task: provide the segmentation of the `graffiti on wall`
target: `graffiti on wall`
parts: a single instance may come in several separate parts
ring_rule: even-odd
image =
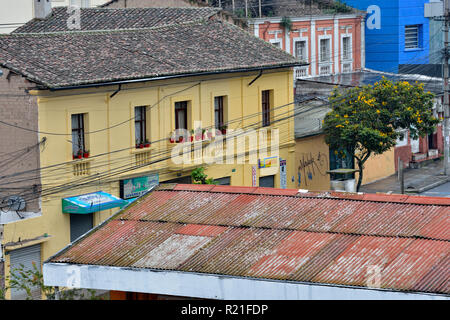
[[[312,181],[317,177],[327,176],[327,171],[329,167],[328,156],[325,154],[319,151],[314,157],[312,153],[302,153],[300,157],[298,169],[298,186],[300,187],[303,182],[305,186],[308,186],[308,182]]]

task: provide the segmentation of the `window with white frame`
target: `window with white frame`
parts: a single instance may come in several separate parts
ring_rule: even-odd
[[[326,62],[331,62],[331,40],[328,38],[323,38],[325,39],[320,39],[320,53],[319,60],[321,63]]]
[[[344,36],[342,39],[342,56],[343,60],[351,60],[352,58],[352,52],[351,37],[349,36]]]
[[[405,49],[417,49],[421,47],[420,44],[420,26],[418,25],[407,25],[409,26],[405,26]]]
[[[295,56],[301,61],[306,61],[308,60],[307,53],[307,43],[305,40],[295,41]]]
[[[70,6],[76,6],[82,8],[87,8],[91,7],[91,1],[89,0],[70,0]]]
[[[281,48],[281,42],[279,41],[275,41],[271,42],[272,44],[273,45],[279,48]]]

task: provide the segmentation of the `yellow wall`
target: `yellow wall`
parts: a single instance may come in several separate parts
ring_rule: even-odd
[[[296,158],[295,162],[296,170],[296,184],[298,188],[314,191],[325,191],[330,190],[330,175],[325,172],[329,169],[329,148],[325,141],[325,136],[323,134],[296,139]],[[363,173],[363,180],[362,184],[366,184],[386,177],[395,173],[394,150],[392,149],[380,155],[372,156],[367,160]],[[358,178],[358,172],[355,175],[356,182]],[[356,163],[354,168],[357,168]]]
[[[330,176],[326,173],[329,168],[329,149],[324,140],[324,135],[318,135],[314,136],[296,139],[296,180],[298,188],[314,191],[330,190]]]
[[[363,179],[362,184],[365,184],[376,181],[391,175],[395,174],[395,169],[394,150],[393,148],[386,152],[381,155],[375,155],[370,157],[366,162],[363,174]],[[358,172],[356,175],[356,179],[358,179]]]
[[[145,166],[139,169],[100,178],[96,175],[117,170],[121,167],[127,169],[136,164],[136,155],[141,156],[143,152],[152,160],[167,158],[175,145],[169,143],[169,137],[175,126],[174,115],[174,102],[184,100],[190,100],[189,120],[191,129],[195,120],[201,120],[204,127],[214,126],[214,96],[227,96],[227,110],[224,121],[232,121],[228,129],[244,128],[253,125],[259,126],[261,122],[261,90],[270,90],[274,92],[273,102],[275,107],[286,105],[274,111],[274,119],[280,119],[293,114],[293,70],[279,70],[275,72],[266,72],[250,86],[248,84],[257,77],[258,72],[243,74],[226,74],[214,76],[176,79],[123,86],[115,96],[110,96],[119,86],[59,91],[41,91],[34,93],[38,96],[39,118],[39,131],[66,134],[62,135],[41,134],[40,138],[47,137],[47,143],[41,154],[41,166],[45,168],[51,166],[55,167],[42,170],[43,197],[41,217],[5,225],[4,243],[37,238],[46,233],[50,236],[42,242],[42,259],[46,260],[70,242],[70,215],[62,213],[61,198],[103,190],[119,197],[119,179],[142,176],[154,172],[159,172],[161,181],[189,175],[194,166],[176,166],[168,160]],[[294,124],[291,118],[274,124],[271,129],[278,128],[280,137],[280,157],[287,160],[287,188],[296,188],[292,179],[296,177],[295,160]],[[230,176],[232,185],[252,186],[252,168],[255,164],[247,163],[241,164],[211,165],[206,167],[206,173],[209,177],[218,178]],[[72,160],[71,129],[71,114],[86,113],[86,131],[94,132],[86,136],[86,145],[90,152],[90,159]],[[147,106],[148,137],[153,142],[151,148],[135,149],[134,106]],[[280,186],[279,167],[257,170],[257,177],[275,174],[275,188]],[[94,223],[98,224],[119,209],[111,209],[94,214]],[[75,176],[73,171],[81,166],[90,171],[88,175]],[[8,274],[9,262],[7,257],[5,270]],[[57,193],[46,195],[50,188]],[[81,183],[86,183],[80,187],[71,185]],[[62,191],[61,186],[68,188]]]

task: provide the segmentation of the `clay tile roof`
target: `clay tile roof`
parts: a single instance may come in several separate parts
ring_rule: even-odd
[[[144,79],[152,79],[160,77],[176,77],[191,75],[277,68],[300,65],[299,61],[285,52],[229,23],[212,20],[145,29],[72,32],[29,34],[19,33],[7,35],[0,35],[0,65],[24,76],[29,80],[50,88],[56,88]]]
[[[104,224],[81,238],[47,261],[54,263],[67,263],[168,270],[245,277],[361,287],[366,287],[367,267],[377,265],[382,271],[381,288],[394,291],[425,292],[450,295],[449,281],[450,277],[450,203],[448,198],[414,197],[395,195],[374,195],[303,192],[292,190],[246,187],[181,185],[165,185],[158,188],[121,211]],[[168,246],[172,248],[170,260],[157,252],[165,252]]]
[[[220,10],[216,8],[131,8],[122,9],[84,8],[80,8],[80,30],[70,30],[68,22],[73,13],[69,13],[67,7],[57,7],[52,9],[52,14],[45,19],[33,19],[17,29],[12,33],[32,33],[55,32],[85,31],[92,30],[110,30],[146,28],[204,20],[206,20],[217,14]]]

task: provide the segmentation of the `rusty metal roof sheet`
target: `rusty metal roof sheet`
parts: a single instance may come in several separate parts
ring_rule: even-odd
[[[450,294],[450,203],[442,198],[377,195],[326,193],[300,193],[294,190],[237,187],[176,185],[159,188],[135,202],[103,225],[92,231],[49,260],[55,262],[157,269],[258,278],[366,287],[375,285],[382,289]]]

